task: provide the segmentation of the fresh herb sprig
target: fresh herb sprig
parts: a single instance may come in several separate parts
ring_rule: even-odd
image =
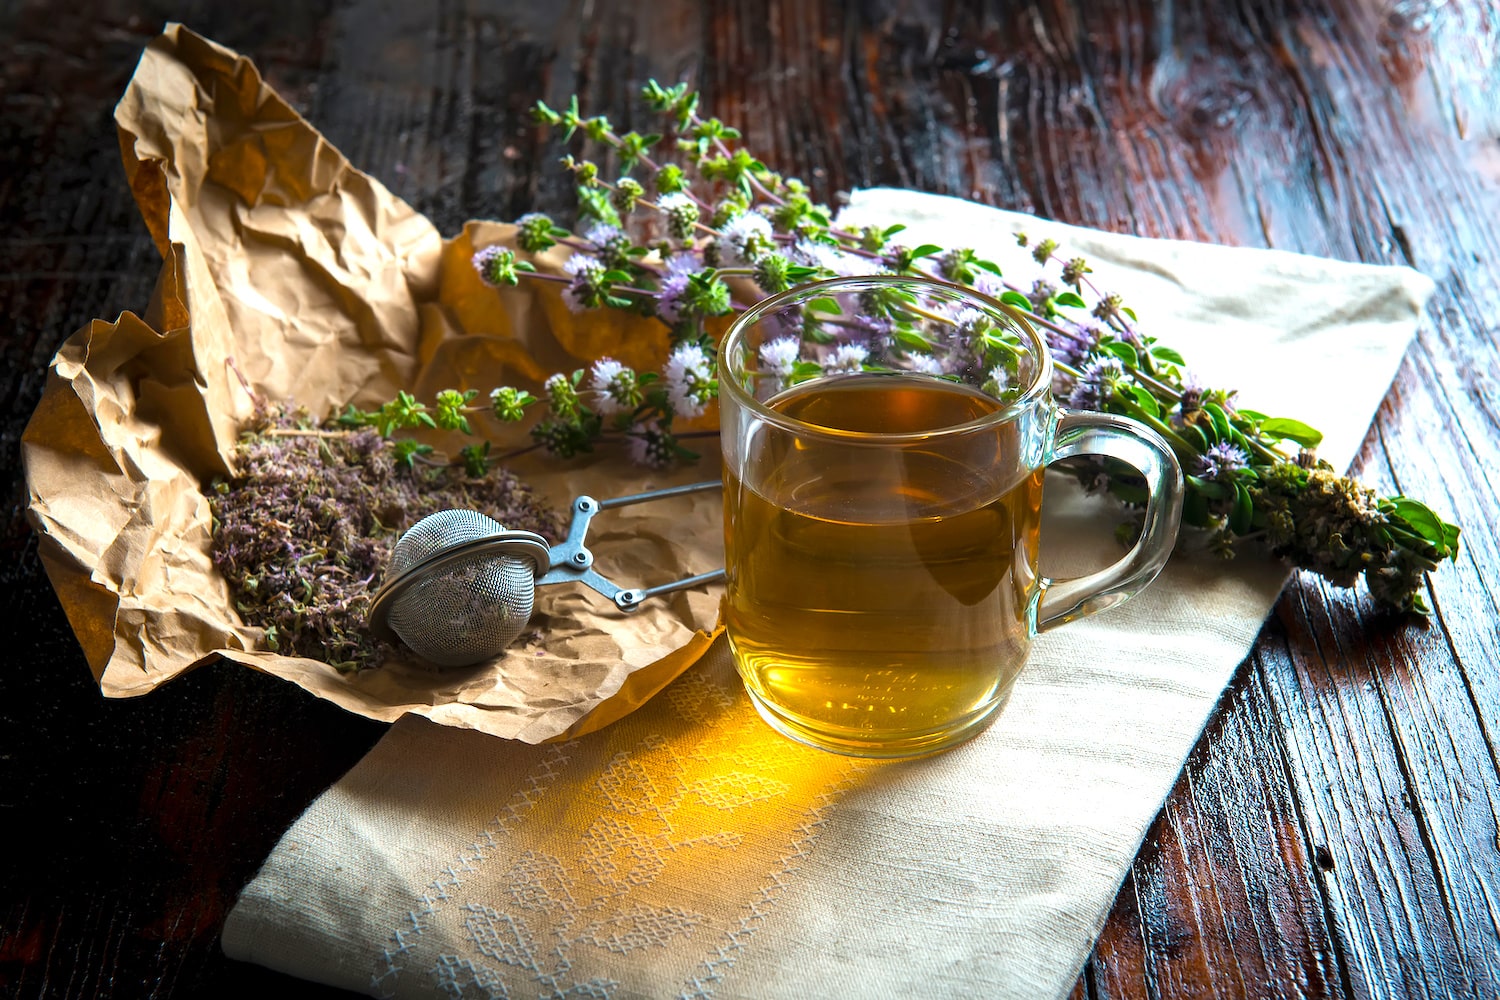
[[[537,444],[565,458],[612,438],[627,441],[638,461],[658,466],[685,456],[674,430],[679,419],[699,416],[716,396],[713,322],[770,295],[818,278],[884,273],[934,276],[973,288],[1020,311],[1045,334],[1059,374],[1053,392],[1070,408],[1124,414],[1151,426],[1171,444],[1187,475],[1186,523],[1205,532],[1212,550],[1228,559],[1241,541],[1259,540],[1292,564],[1347,588],[1362,575],[1377,603],[1404,611],[1426,613],[1422,576],[1457,556],[1460,530],[1411,497],[1381,498],[1315,455],[1322,434],[1301,421],[1239,406],[1235,390],[1198,384],[1180,353],[1149,334],[1119,295],[1096,288],[1088,260],[1064,255],[1054,240],[1019,237],[1038,270],[1019,280],[969,248],[899,244],[903,226],[842,228],[802,182],[774,172],[739,144],[739,130],[699,113],[700,94],[681,83],[666,88],[652,80],[641,96],[662,121],[661,133],[618,132],[606,117],[582,115],[576,96],[560,111],[538,102],[532,114],[537,122],[604,147],[620,172],[609,178],[598,162],[569,155],[562,162],[577,184],[577,223],[572,230],[537,212],[518,218],[515,244],[478,250],[473,264],[485,282],[499,288],[525,280],[557,282],[569,307],[580,312],[608,307],[657,318],[671,330],[672,351],[662,372],[636,372],[609,358],[546,380],[541,399],[511,386],[494,390],[490,410],[503,420],[520,421],[537,402],[546,410],[530,431]],[[872,301],[857,313],[807,325],[798,335],[823,346],[821,365],[879,368],[882,350],[905,355],[936,350],[911,308]],[[439,395],[430,411],[404,394],[376,412],[345,414],[346,423],[369,423],[388,433],[398,428],[433,425],[465,431],[475,392]],[[1130,505],[1144,501],[1144,489],[1129,470],[1096,463],[1074,467],[1086,487],[1109,491]],[[981,371],[1007,362],[1003,342],[981,335],[964,340]],[[573,251],[562,275],[544,274],[529,258],[560,244]],[[789,377],[811,362],[783,358]]]

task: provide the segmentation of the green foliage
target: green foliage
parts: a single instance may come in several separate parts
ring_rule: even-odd
[[[760,297],[837,273],[807,247],[895,274],[928,274],[983,290],[1027,316],[1052,343],[1059,377],[1055,387],[1064,403],[1128,415],[1157,431],[1171,445],[1186,473],[1185,522],[1209,533],[1209,548],[1228,558],[1242,541],[1256,539],[1295,564],[1346,587],[1363,575],[1378,602],[1406,610],[1421,610],[1421,574],[1457,555],[1459,530],[1416,499],[1380,498],[1315,458],[1322,434],[1301,421],[1238,407],[1234,391],[1192,384],[1183,355],[1140,329],[1135,312],[1118,294],[1097,289],[1089,260],[1064,254],[1056,239],[1016,235],[1043,277],[1019,287],[971,248],[897,244],[902,225],[842,230],[801,181],[776,174],[740,143],[741,132],[719,119],[699,115],[700,95],[683,82],[667,87],[653,80],[641,92],[645,103],[662,118],[662,133],[615,133],[605,117],[584,117],[574,97],[563,111],[536,104],[535,121],[612,146],[625,171],[644,164],[651,177],[603,186],[589,161],[564,161],[578,178],[579,220],[625,226],[649,207],[670,238],[650,245],[594,248],[609,268],[575,275],[568,294],[580,306],[629,309],[668,320],[676,343],[695,343],[704,337],[703,319],[726,315]],[[610,425],[622,430],[650,420],[658,456],[670,452],[671,409],[665,388],[641,374],[642,403],[605,424],[579,396],[579,373],[550,380],[546,414],[531,433],[558,456],[588,451]],[[924,324],[923,309],[913,296],[885,290],[860,297],[860,316],[848,317],[833,298],[812,302],[801,335],[805,344],[833,344],[842,324],[868,319],[888,322],[890,343],[903,352],[932,353],[942,348]],[[1015,377],[1021,348],[1014,333],[978,322],[958,333],[986,370]],[[747,212],[759,213],[775,231],[770,245],[741,246],[751,266],[725,267],[730,254],[719,231]],[[400,398],[374,414],[347,413],[339,421],[374,423],[383,432],[433,421],[418,402]],[[1107,462],[1080,470],[1080,478],[1134,505],[1145,498],[1139,479]],[[526,217],[517,243],[532,254],[568,237],[544,218]],[[704,264],[691,275],[669,277],[646,257],[695,254]],[[485,261],[500,285],[527,275],[520,260],[512,264],[498,255]],[[517,395],[492,395],[493,411],[504,420],[520,420],[526,405]],[[790,384],[816,376],[819,366],[799,359],[785,376]],[[444,427],[453,422],[453,399],[440,396],[433,410]],[[724,278],[732,274],[752,278],[755,292],[747,298]],[[682,163],[651,160],[650,149],[677,150]],[[643,196],[649,187],[662,199],[653,206]]]

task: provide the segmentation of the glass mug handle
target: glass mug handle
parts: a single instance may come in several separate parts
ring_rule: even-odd
[[[1140,537],[1126,555],[1112,565],[1091,574],[1062,580],[1042,579],[1035,631],[1041,632],[1119,604],[1151,582],[1169,558],[1177,537],[1184,497],[1184,480],[1177,458],[1161,436],[1134,420],[1112,414],[1064,410],[1056,430],[1050,463],[1076,456],[1091,455],[1118,459],[1137,469],[1146,481],[1148,495]]]

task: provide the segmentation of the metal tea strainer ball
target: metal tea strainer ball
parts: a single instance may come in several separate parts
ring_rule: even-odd
[[[510,645],[525,627],[534,609],[535,579],[549,567],[549,549],[543,537],[531,532],[506,530],[500,523],[477,511],[450,508],[425,517],[402,534],[394,548],[385,584],[377,595],[371,613],[371,626],[386,639],[398,636],[414,653],[439,666],[460,666],[487,659]]]
[[[634,611],[647,598],[723,579],[722,569],[648,588],[622,588],[593,570],[593,555],[583,542],[593,516],[602,510],[721,487],[716,480],[600,501],[584,495],[574,501],[567,539],[552,547],[537,533],[509,529],[479,511],[457,509],[441,511],[425,517],[402,534],[395,547],[385,581],[372,601],[368,623],[375,636],[391,642],[400,641],[419,656],[438,666],[455,667],[474,664],[499,656],[523,631],[533,612],[536,586],[573,581],[585,585],[611,599],[620,611]]]

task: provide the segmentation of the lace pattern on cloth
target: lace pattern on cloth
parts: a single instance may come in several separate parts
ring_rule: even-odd
[[[796,881],[835,805],[867,763],[806,748],[774,733],[757,716],[731,670],[702,666],[679,679],[663,694],[661,708],[570,744],[537,748],[539,757],[472,843],[438,867],[376,957],[370,989],[379,996],[429,995],[459,998],[606,998],[650,992],[665,968],[680,969],[680,997],[708,1000]]]

